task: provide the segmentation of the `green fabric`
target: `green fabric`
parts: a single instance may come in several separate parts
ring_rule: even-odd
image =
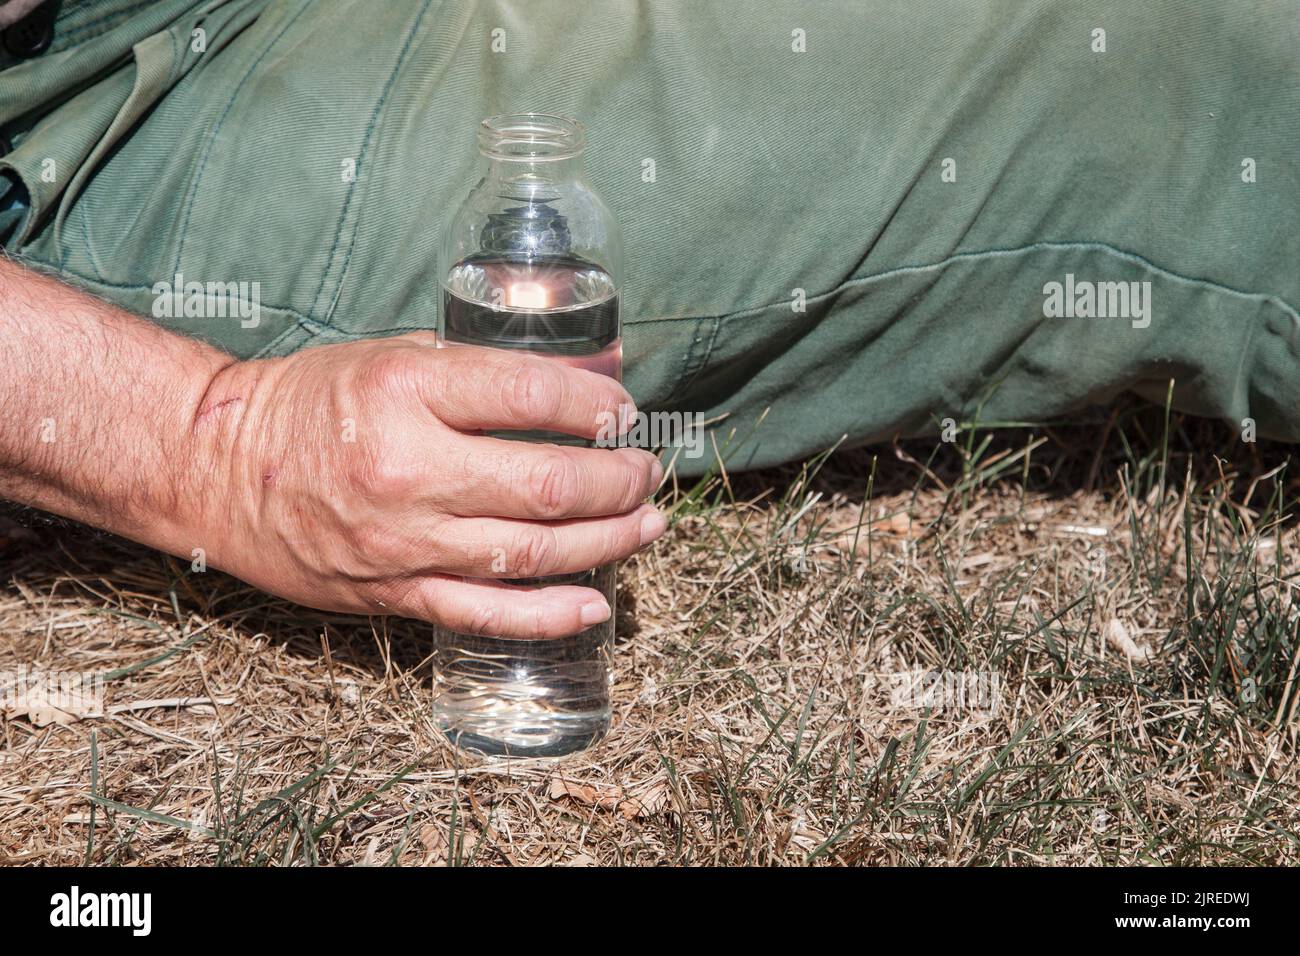
[[[932,430],[942,418],[1040,419],[1129,390],[1161,402],[1173,377],[1176,407],[1238,423],[1252,416],[1263,435],[1300,440],[1300,2],[1236,1],[894,0],[761,4],[558,2],[374,3],[369,0],[88,0],[63,4],[52,51],[0,72],[0,121],[17,145],[0,163],[27,187],[31,209],[12,219],[8,248],[133,311],[149,316],[157,281],[259,281],[263,314],[256,329],[229,318],[163,320],[242,356],[280,354],[313,344],[435,325],[438,233],[475,178],[474,125],[485,115],[533,109],[574,115],[589,127],[588,175],[618,216],[627,237],[625,379],[642,407],[700,412],[752,437],[731,459],[738,467],[791,459],[833,444]],[[1046,283],[1151,282],[1151,323],[1044,316]],[[189,48],[194,28],[206,30],[206,53]],[[42,160],[54,157],[58,179],[41,180]],[[1254,159],[1258,181],[1242,182],[1243,159]],[[1106,30],[1106,52],[1094,51],[1094,28]],[[806,310],[791,308],[795,289],[806,290]],[[943,181],[946,158],[955,161],[956,182]]]

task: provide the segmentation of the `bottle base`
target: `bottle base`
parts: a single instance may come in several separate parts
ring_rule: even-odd
[[[503,728],[498,721],[485,720],[472,715],[435,713],[437,725],[449,742],[460,749],[483,756],[525,758],[563,756],[589,748],[604,737],[610,726],[610,714],[576,715],[559,718],[552,714],[532,724],[511,720],[509,728]]]
[[[575,634],[546,640],[522,640],[454,633],[442,628],[434,628],[432,715],[435,723],[453,745],[485,756],[556,757],[588,748],[604,736],[611,724],[610,671],[614,626],[613,618]],[[595,589],[614,605],[615,568],[612,564],[581,573],[541,578],[509,580],[516,586],[578,585]]]

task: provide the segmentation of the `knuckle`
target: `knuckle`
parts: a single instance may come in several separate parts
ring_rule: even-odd
[[[470,610],[465,616],[463,627],[470,633],[485,636],[493,636],[501,633],[505,615],[497,605],[481,604]]]
[[[646,497],[647,475],[648,468],[638,460],[632,460],[627,463],[625,470],[625,490],[623,503],[630,507]]]
[[[549,625],[549,617],[545,609],[539,606],[533,609],[527,617],[529,625],[527,636],[531,638],[538,639],[547,637],[551,632]]]
[[[358,567],[354,573],[364,576],[372,572],[375,568],[389,565],[394,556],[392,544],[392,535],[385,529],[369,522],[365,522],[351,528],[347,540]]]
[[[539,518],[552,518],[573,513],[581,500],[582,482],[578,466],[569,457],[556,452],[544,457],[529,469],[526,480],[526,491],[528,499]]]
[[[416,481],[415,471],[408,463],[397,456],[380,451],[363,457],[354,472],[354,484],[364,496],[378,498],[400,498],[414,491]]]
[[[389,348],[377,352],[371,359],[362,373],[362,386],[367,389],[376,391],[383,394],[392,394],[400,391],[410,382],[413,365],[412,355],[407,349]]]
[[[634,512],[630,520],[626,522],[611,544],[615,553],[608,560],[615,560],[630,556],[641,550],[641,524],[642,518],[638,512]]]
[[[513,566],[510,576],[519,577],[534,577],[543,575],[553,566],[558,553],[558,545],[555,533],[552,529],[539,527],[530,529],[520,534],[513,550]]]
[[[563,396],[563,381],[559,371],[539,361],[521,363],[508,372],[505,386],[507,403],[514,413],[526,421],[550,421],[559,412]]]
[[[604,555],[601,563],[618,560],[629,556],[640,550],[639,519],[635,518],[630,521],[624,521],[617,530],[612,530],[604,541]]]
[[[592,542],[591,547],[592,565],[600,565],[619,559],[627,554],[625,547],[628,536],[622,528],[602,529]]]

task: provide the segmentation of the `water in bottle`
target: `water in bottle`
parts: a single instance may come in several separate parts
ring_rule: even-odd
[[[479,149],[489,160],[488,170],[459,211],[443,240],[443,262],[450,264],[443,275],[439,346],[473,345],[529,353],[618,378],[622,377],[618,271],[620,253],[617,226],[602,203],[582,180],[578,160],[585,140],[581,125],[560,117],[523,114],[486,119],[479,130]],[[614,618],[578,633],[546,641],[460,634],[436,627],[434,655],[434,716],[449,739],[462,748],[489,755],[557,756],[587,747],[605,735],[611,719],[610,676]],[[599,590],[614,608],[615,568],[613,564],[575,574],[506,581],[521,586],[579,585]],[[572,444],[584,439],[548,432],[495,433],[493,437]]]

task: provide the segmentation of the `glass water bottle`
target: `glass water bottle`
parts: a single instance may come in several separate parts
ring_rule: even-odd
[[[449,224],[441,248],[442,305],[438,328],[439,346],[476,345],[529,353],[621,378],[621,334],[619,304],[621,245],[618,228],[609,210],[582,177],[583,127],[572,119],[547,114],[515,114],[488,118],[478,127],[478,148],[488,165]],[[555,756],[586,748],[604,735],[610,724],[610,667],[615,619],[558,639],[526,640],[466,635],[435,628],[435,719],[452,742],[465,749],[491,755]],[[615,566],[611,564],[581,573],[507,581],[526,586],[577,585],[599,589],[614,608]],[[579,444],[584,440],[550,433],[493,433],[499,438]]]

